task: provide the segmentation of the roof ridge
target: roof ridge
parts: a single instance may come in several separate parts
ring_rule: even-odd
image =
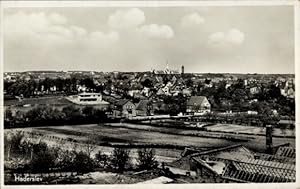
[[[218,152],[224,150],[230,149],[238,147],[243,147],[247,149],[246,147],[245,147],[241,144],[236,144],[234,145],[228,146],[215,149],[209,150],[203,152],[199,152],[194,154],[192,154],[192,157],[200,155],[204,155],[209,153]]]

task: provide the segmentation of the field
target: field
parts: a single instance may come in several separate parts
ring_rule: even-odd
[[[64,150],[69,150],[84,151],[92,148],[91,157],[100,151],[110,156],[115,146],[126,148],[130,148],[130,155],[133,165],[137,163],[138,154],[137,151],[139,147],[151,147],[155,149],[156,155],[157,162],[173,162],[181,157],[181,153],[185,147],[191,146],[203,149],[213,149],[218,147],[222,147],[235,144],[241,144],[254,151],[263,152],[265,149],[265,136],[251,135],[250,141],[240,142],[236,142],[226,139],[211,137],[200,137],[195,135],[199,134],[203,135],[211,133],[220,134],[220,132],[211,132],[188,129],[179,129],[162,127],[158,127],[147,125],[125,124],[105,124],[101,125],[93,124],[88,125],[76,125],[41,127],[29,128],[5,129],[5,134],[9,135],[18,131],[23,131],[25,140],[29,140],[34,143],[41,141],[45,142],[49,146],[58,147]],[[140,176],[135,176],[131,174],[117,174],[109,172],[98,171],[78,176],[76,181],[82,184],[93,183],[103,184],[116,183],[134,183],[143,181],[150,178],[144,178]],[[295,148],[295,138],[273,137],[273,144],[276,145],[289,142]],[[70,182],[68,177],[60,180],[56,178],[55,183],[59,181],[63,183]],[[10,163],[8,160],[5,165],[9,167]],[[7,158],[6,153],[4,158]],[[7,172],[6,176],[10,174]]]
[[[55,145],[60,141],[66,148],[69,143],[73,143],[84,144],[91,140],[96,145],[98,149],[108,153],[112,151],[112,146],[117,145],[126,145],[130,144],[135,145],[145,145],[154,146],[157,150],[157,155],[164,159],[173,158],[172,159],[180,157],[180,153],[185,147],[190,146],[206,149],[209,148],[214,148],[237,144],[241,144],[255,151],[259,151],[261,152],[265,150],[265,136],[250,136],[252,137],[249,141],[241,142],[236,142],[224,139],[216,138],[193,136],[188,136],[191,134],[200,133],[204,131],[186,130],[182,131],[178,129],[172,129],[172,133],[168,133],[165,131],[169,128],[164,128],[164,132],[159,131],[160,128],[144,125],[130,125],[125,127],[92,124],[90,125],[79,125],[43,127],[16,129],[8,129],[4,132],[14,132],[17,130],[21,130],[30,133],[38,133],[41,140],[46,140],[50,144]],[[277,145],[289,142],[293,146],[295,146],[295,138],[273,137],[273,144]],[[56,139],[64,139],[62,141]]]
[[[265,133],[265,129],[261,127],[249,126],[245,126],[229,124],[214,124],[216,125],[208,126],[205,128],[209,131],[223,132],[234,133],[249,134],[260,135],[264,135]],[[273,131],[273,136],[295,136],[295,131],[290,129],[286,129],[282,130],[278,128],[274,128]]]

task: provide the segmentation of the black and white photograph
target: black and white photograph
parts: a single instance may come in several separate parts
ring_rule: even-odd
[[[94,185],[179,184],[183,187],[193,184],[290,183],[296,183],[296,71],[295,12],[297,3],[252,5],[248,4],[230,5],[195,2],[191,5],[169,1],[163,3],[155,2],[115,2],[91,6],[79,1],[75,4],[42,6],[30,6],[26,3],[15,6],[11,3],[1,8],[2,42],[2,123],[1,133],[3,141],[1,156],[3,186],[36,185],[49,185],[54,187],[60,185]]]

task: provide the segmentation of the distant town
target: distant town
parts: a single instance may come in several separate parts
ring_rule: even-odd
[[[98,93],[102,101],[108,103],[102,103],[104,108],[110,107],[110,110],[119,110],[121,112],[120,117],[130,117],[147,115],[166,114],[176,115],[180,113],[183,114],[195,114],[213,112],[221,112],[229,114],[239,113],[272,115],[276,116],[287,117],[294,120],[295,108],[294,104],[295,94],[295,80],[294,75],[273,74],[269,75],[261,74],[193,74],[184,72],[184,66],[180,67],[181,71],[169,69],[168,64],[165,70],[153,70],[145,72],[92,72],[78,71],[58,72],[52,71],[10,72],[4,73],[4,83],[5,105],[9,105],[12,100],[18,99],[18,105],[34,107],[36,103],[33,99],[40,97],[63,96],[68,96],[80,94],[78,98],[82,97],[82,93],[91,100],[89,104],[93,104],[93,99],[90,95]],[[117,109],[117,105],[126,102],[131,104],[132,110],[130,112]],[[146,112],[146,107],[141,106],[151,103],[151,112]],[[83,103],[84,99],[79,99],[79,103]],[[69,98],[65,98],[71,102],[76,103]],[[61,102],[54,102],[53,105],[57,105]],[[194,100],[197,101],[193,107]],[[97,101],[95,105],[101,103]]]
[[[9,72],[4,73],[4,88],[5,168],[6,184],[17,184],[25,173],[37,179],[29,182],[38,184],[93,183],[97,184],[166,183],[277,182],[295,182],[295,76],[291,74],[266,74],[186,73],[184,65],[176,69],[170,69],[167,64],[164,70],[153,69],[145,72],[116,72],[76,71],[43,71]]]

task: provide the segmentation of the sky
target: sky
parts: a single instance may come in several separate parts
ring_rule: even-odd
[[[186,72],[201,73],[294,73],[294,19],[292,6],[258,6],[206,7],[130,7],[126,8],[110,7],[84,7],[70,8],[66,7],[54,8],[5,8],[3,22],[4,36],[4,72],[17,71],[48,70],[64,71],[71,70],[94,71],[149,71],[153,69],[160,70],[165,69],[167,62],[170,69],[179,70],[183,64]]]

